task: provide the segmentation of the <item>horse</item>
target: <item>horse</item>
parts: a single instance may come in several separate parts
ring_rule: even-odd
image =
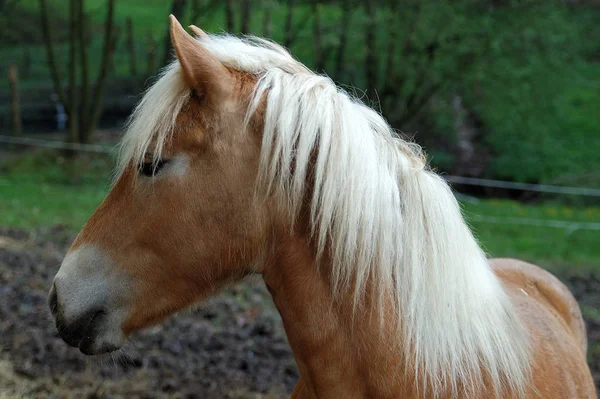
[[[328,76],[316,75],[277,43],[258,38],[208,34],[191,25],[192,37],[172,15],[169,28],[176,57],[142,98],[127,123],[112,188],[75,239],[58,270],[49,293],[49,305],[60,335],[66,343],[91,356],[119,350],[133,332],[155,324],[253,273],[261,275],[280,315],[301,376],[291,398],[596,398],[595,387],[586,359],[587,342],[584,323],[576,300],[557,278],[535,265],[512,259],[487,259],[462,216],[458,203],[446,181],[429,168],[421,148],[396,134],[381,115],[341,89]]]

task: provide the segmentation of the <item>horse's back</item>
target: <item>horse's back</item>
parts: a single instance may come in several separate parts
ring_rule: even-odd
[[[519,315],[530,333],[533,359],[532,369],[535,388],[531,392],[531,397],[552,398],[596,398],[594,383],[586,360],[587,340],[585,325],[577,302],[566,286],[550,273],[534,265],[514,259],[494,259],[490,261],[494,271],[503,282]]]

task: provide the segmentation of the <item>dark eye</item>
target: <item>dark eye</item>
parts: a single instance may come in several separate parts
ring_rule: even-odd
[[[162,160],[155,161],[151,161],[145,162],[141,165],[140,169],[140,173],[145,176],[152,177],[159,173],[159,172],[162,168],[167,162],[167,161],[160,159]]]

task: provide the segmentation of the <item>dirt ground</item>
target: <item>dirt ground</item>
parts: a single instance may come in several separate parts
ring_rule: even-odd
[[[278,315],[262,283],[257,279],[251,279],[231,288],[196,309],[178,315],[155,327],[135,335],[125,350],[125,356],[119,359],[107,357],[97,361],[88,360],[75,348],[68,347],[58,336],[46,304],[47,291],[71,239],[62,229],[31,233],[0,228],[0,398],[215,398],[281,398],[289,396],[298,377],[298,372]]]
[[[157,326],[135,335],[120,358],[107,357],[100,360],[86,360],[77,349],[68,347],[58,336],[46,306],[46,296],[51,280],[56,272],[66,249],[73,238],[61,228],[32,232],[0,228],[0,399],[13,398],[287,398],[299,376],[276,311],[259,279],[250,279],[230,289],[197,308],[178,315]],[[598,386],[600,381],[600,280],[594,275],[563,278],[577,296],[585,311],[590,344],[589,358]]]

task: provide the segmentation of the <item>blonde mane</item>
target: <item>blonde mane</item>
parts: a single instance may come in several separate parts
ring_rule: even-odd
[[[367,285],[378,295],[379,304],[392,302],[401,337],[409,350],[405,364],[398,366],[415,368],[419,386],[430,386],[435,396],[448,392],[456,396],[461,389],[473,392],[487,379],[499,397],[508,390],[522,397],[529,375],[529,350],[527,334],[500,283],[461,215],[458,203],[445,181],[429,170],[418,146],[400,139],[380,115],[340,89],[328,77],[315,75],[280,46],[260,39],[218,35],[199,39],[224,65],[259,76],[248,112],[248,119],[266,97],[266,106],[258,186],[262,194],[275,196],[288,211],[291,221],[296,218],[310,185],[310,221],[319,256],[329,245],[333,261],[331,281],[336,293],[351,289],[357,306]],[[189,94],[176,61],[169,66],[135,109],[124,137],[120,171],[132,162],[140,163],[154,141],[152,151],[159,158],[164,143],[172,133],[175,120]]]

